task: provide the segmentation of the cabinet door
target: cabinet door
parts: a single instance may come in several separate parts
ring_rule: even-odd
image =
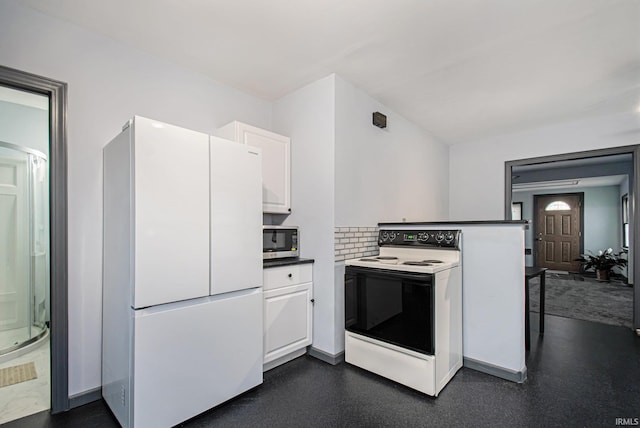
[[[263,204],[263,213],[290,213],[290,139],[286,137],[245,124],[238,123],[239,142],[262,149],[262,166],[263,188],[262,192]]]
[[[272,361],[311,344],[312,330],[312,310],[311,295],[312,283],[308,283],[264,292],[265,335],[264,340],[264,363]]]
[[[136,116],[134,120],[135,133],[133,146],[134,190],[135,277],[134,307],[138,308],[209,295],[209,135]]]

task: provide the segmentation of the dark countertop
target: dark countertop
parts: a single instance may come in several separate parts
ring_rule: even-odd
[[[431,226],[454,225],[503,225],[507,224],[522,225],[530,224],[528,220],[476,220],[474,221],[446,221],[424,222],[390,222],[378,223],[378,226],[382,226],[386,227],[391,226]]]
[[[263,260],[263,268],[267,268],[284,266],[302,264],[314,263],[314,259],[309,259],[294,257],[289,258]]]

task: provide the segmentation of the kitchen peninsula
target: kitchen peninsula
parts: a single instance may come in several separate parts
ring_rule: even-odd
[[[463,295],[463,346],[464,366],[516,382],[523,382],[526,378],[525,351],[524,274],[525,270],[524,233],[528,225],[528,221],[499,221],[419,222],[378,223],[379,228],[392,228],[402,230],[461,229],[461,247]]]

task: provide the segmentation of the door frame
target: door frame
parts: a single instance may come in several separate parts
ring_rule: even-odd
[[[630,178],[629,201],[629,224],[635,226],[637,222],[637,216],[640,209],[640,145],[630,145],[609,148],[529,158],[510,161],[505,161],[505,219],[509,219],[511,215],[512,189],[512,167],[517,166],[532,165],[553,162],[584,159],[611,155],[626,154],[632,154],[633,174]],[[633,227],[631,234],[633,238],[633,259],[634,267],[633,278],[634,290],[633,325],[636,333],[640,335],[640,227]]]
[[[579,254],[584,254],[584,192],[573,192],[571,193],[557,193],[533,195],[533,225],[531,226],[533,231],[533,240],[535,241],[537,234],[537,218],[538,212],[536,211],[537,197],[562,196],[577,196],[580,201],[580,219]],[[538,246],[532,243],[532,252],[534,263],[535,265],[537,260]]]
[[[62,82],[0,65],[0,84],[7,86],[48,96],[50,101],[50,150],[49,154],[50,182],[50,300],[51,389],[51,413],[57,413],[69,410],[68,379],[68,286],[67,203],[67,84]]]

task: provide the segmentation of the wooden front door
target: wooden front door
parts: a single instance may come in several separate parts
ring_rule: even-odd
[[[582,220],[583,193],[539,195],[534,196],[535,223],[534,238],[536,242],[536,266],[557,270],[576,272],[580,270],[581,262],[575,261],[582,252]]]

